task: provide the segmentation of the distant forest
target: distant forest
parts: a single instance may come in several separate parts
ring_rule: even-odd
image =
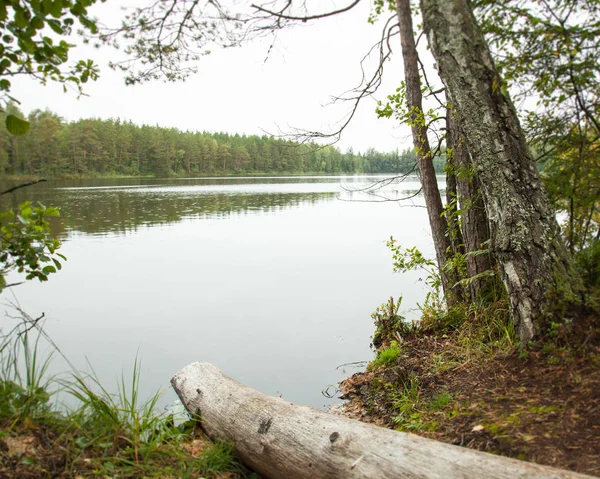
[[[383,153],[371,148],[364,153],[354,153],[351,149],[344,153],[332,146],[321,147],[313,143],[303,144],[267,136],[247,136],[235,134],[182,131],[177,129],[146,125],[140,126],[118,119],[85,119],[69,122],[49,111],[36,110],[27,115],[32,127],[24,137],[10,136],[4,127],[0,131],[0,173],[7,175],[41,175],[52,178],[89,177],[120,175],[169,177],[174,176],[202,176],[260,174],[405,173],[413,170],[416,159],[414,149]],[[435,163],[436,171],[442,172],[444,158],[438,156]],[[15,113],[15,106],[9,105],[9,112]]]

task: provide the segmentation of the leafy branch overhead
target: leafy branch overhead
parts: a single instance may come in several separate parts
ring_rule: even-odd
[[[46,281],[49,275],[63,268],[59,259],[66,260],[64,256],[56,252],[60,245],[60,241],[50,236],[50,229],[49,218],[59,216],[59,209],[42,205],[32,206],[29,201],[21,204],[17,210],[0,213],[0,262],[3,266],[0,270],[0,291],[7,286],[5,278],[8,273],[15,270],[20,273],[26,273],[25,279],[37,278],[41,281]]]
[[[249,20],[238,13],[233,13],[225,10],[215,1],[201,2],[194,0],[153,1],[147,6],[135,9],[125,17],[119,27],[103,26],[99,35],[93,37],[101,43],[111,45],[127,54],[124,59],[111,62],[110,66],[126,73],[125,82],[130,85],[153,80],[176,81],[184,80],[198,71],[194,63],[204,55],[209,55],[211,46],[228,47],[238,45],[243,37],[242,27]]]
[[[74,45],[66,40],[77,29],[94,35],[99,31],[95,21],[89,14],[87,9],[98,0],[0,0],[0,100],[5,105],[10,101],[18,101],[10,95],[13,77],[26,76],[39,80],[43,84],[54,82],[62,84],[65,90],[71,86],[82,95],[83,85],[90,80],[97,80],[99,70],[93,60],[80,60],[76,62],[69,62],[69,54]],[[6,126],[11,134],[20,135],[27,133],[29,126],[28,122],[10,113],[6,118]]]

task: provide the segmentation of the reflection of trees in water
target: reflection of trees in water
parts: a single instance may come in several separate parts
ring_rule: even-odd
[[[3,203],[1,207],[12,207],[24,200],[37,201],[60,208],[61,216],[53,225],[53,229],[60,238],[72,231],[94,234],[109,233],[123,233],[136,230],[139,226],[162,225],[176,223],[186,218],[224,218],[234,215],[248,215],[256,211],[265,212],[273,212],[307,203],[314,204],[321,201],[334,199],[337,194],[332,192],[318,193],[290,193],[246,194],[237,192],[201,194],[195,193],[137,191],[47,189],[31,194],[14,198],[8,203]]]

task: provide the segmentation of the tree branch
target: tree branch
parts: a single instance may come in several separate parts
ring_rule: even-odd
[[[10,188],[7,190],[0,192],[0,196],[5,195],[11,193],[16,190],[30,186],[43,182],[47,182],[47,180],[45,179],[41,179],[39,180],[33,181],[14,186],[14,187]]]
[[[289,6],[289,2],[286,6],[281,12],[277,12],[269,10],[256,4],[252,4],[251,7],[259,11],[278,18],[286,20],[306,22],[312,20],[320,19],[346,12],[350,10],[356,6],[361,0],[355,0],[354,2],[344,8],[329,12],[321,14],[302,16],[285,15],[283,12]]]

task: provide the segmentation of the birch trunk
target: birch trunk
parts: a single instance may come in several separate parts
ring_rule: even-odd
[[[579,302],[582,285],[560,234],[557,222],[528,147],[514,107],[502,85],[502,81],[493,63],[487,44],[474,18],[469,0],[421,0],[424,28],[441,77],[451,98],[479,179],[489,221],[492,253],[499,265],[501,276],[509,295],[514,323],[523,345],[540,333],[544,319],[564,320],[565,311]]]
[[[229,378],[213,365],[208,363],[192,363],[175,375],[171,382],[180,399],[189,412],[200,417],[201,425],[211,439],[232,441],[241,460],[265,478],[299,479],[332,478],[350,478],[491,479],[572,479],[589,477],[575,473],[480,452],[361,422],[330,413],[292,404],[281,399],[262,394]]]

